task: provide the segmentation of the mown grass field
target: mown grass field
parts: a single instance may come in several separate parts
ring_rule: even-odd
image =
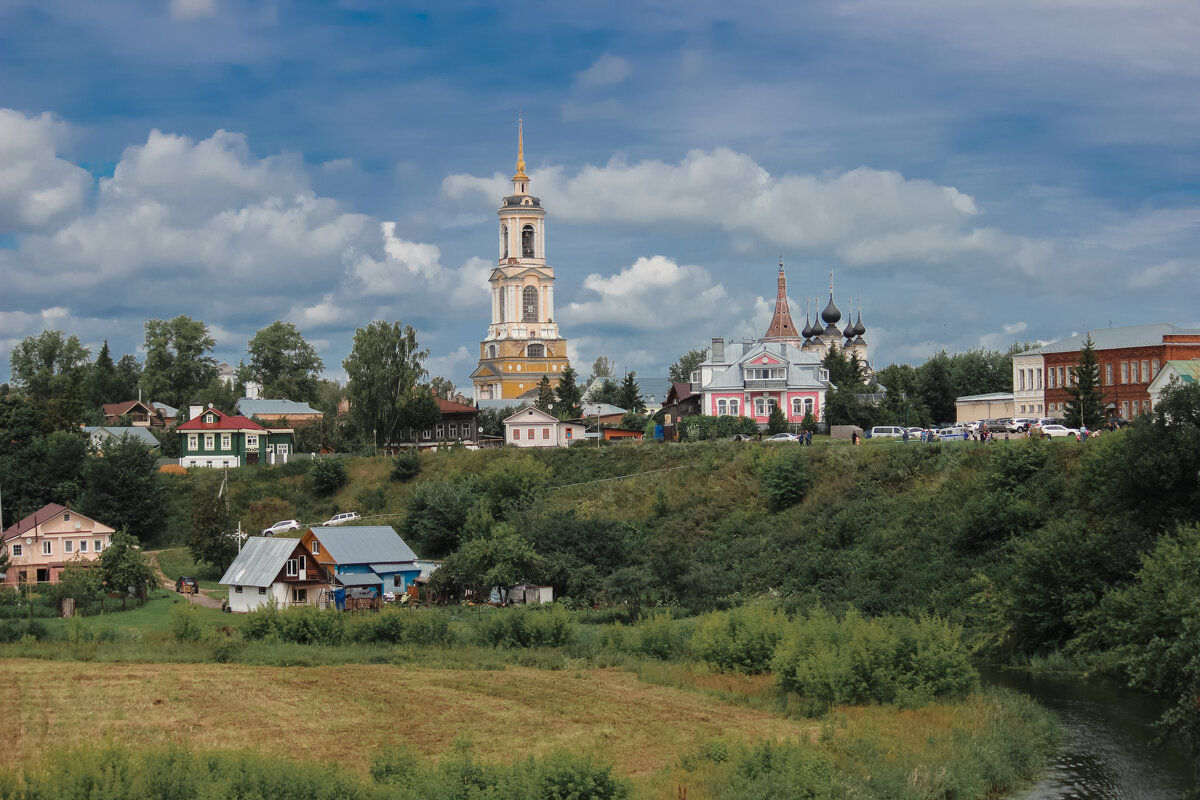
[[[808,737],[811,725],[712,700],[698,694],[643,683],[633,674],[619,670],[549,671],[518,667],[483,671],[360,665],[285,669],[209,664],[102,664],[11,659],[0,662],[0,696],[8,713],[10,738],[0,757],[0,766],[13,767],[38,759],[47,742],[71,746],[107,737],[135,746],[180,742],[199,749],[251,748],[277,756],[321,758],[365,771],[370,756],[384,746],[405,743],[430,757],[443,755],[455,739],[469,738],[481,759],[504,761],[566,749],[612,762],[619,773],[642,778],[671,765],[705,739],[722,735],[775,739]]]

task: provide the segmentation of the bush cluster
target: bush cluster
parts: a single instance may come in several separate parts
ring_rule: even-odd
[[[476,636],[481,644],[497,647],[516,648],[543,647],[563,647],[572,640],[573,632],[569,612],[557,603],[545,608],[529,608],[522,606],[505,609],[479,617],[476,623]]]
[[[455,640],[445,612],[423,609],[402,609],[387,607],[376,613],[350,614],[333,609],[318,609],[312,606],[300,606],[284,609],[269,604],[248,613],[241,629],[242,636],[252,640],[270,640],[289,643],[335,646],[347,643],[381,645],[411,644],[422,645],[447,645]]]
[[[769,671],[779,643],[788,627],[787,618],[782,612],[762,606],[744,606],[723,612],[714,612],[706,615],[692,639],[692,649],[698,657],[722,671],[756,674]]]
[[[961,630],[937,618],[882,617],[868,620],[852,609],[841,620],[821,610],[795,622],[778,649],[773,666],[780,688],[799,694],[819,706],[839,704],[894,703],[911,708],[936,699],[960,699],[978,686],[979,678],[962,643]]]
[[[7,800],[57,800],[61,798],[87,798],[91,800],[123,800],[134,797],[146,800],[197,800],[201,798],[255,798],[259,800],[290,800],[301,797],[317,800],[456,800],[515,797],[531,800],[564,800],[571,798],[618,800],[628,795],[628,785],[613,776],[610,767],[563,752],[540,759],[531,758],[508,765],[478,762],[466,748],[460,747],[437,763],[429,763],[405,749],[383,751],[372,759],[369,780],[335,764],[292,760],[246,752],[215,751],[196,753],[183,746],[136,750],[116,743],[68,750],[53,750],[38,768],[21,775],[9,772],[0,773],[0,798]]]

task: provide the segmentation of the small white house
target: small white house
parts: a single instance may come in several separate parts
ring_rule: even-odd
[[[321,591],[328,588],[328,578],[324,569],[307,553],[300,539],[268,537],[249,537],[239,553],[219,582],[229,588],[229,608],[236,612],[247,612],[268,604],[272,598],[279,607],[298,605],[318,605]]]
[[[1186,385],[1200,382],[1200,359],[1191,359],[1189,360],[1170,360],[1165,363],[1158,373],[1150,382],[1147,389],[1151,402],[1151,408],[1157,406],[1163,391],[1173,383],[1181,385]]]
[[[527,407],[504,419],[505,443],[521,447],[565,447],[584,438],[586,427],[579,421],[561,421],[549,414],[534,407]]]

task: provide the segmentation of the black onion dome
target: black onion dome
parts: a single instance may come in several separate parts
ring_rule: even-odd
[[[842,314],[835,304],[831,293],[829,302],[821,314],[821,319],[828,325],[832,326],[839,322]]]
[[[843,330],[842,335],[848,340],[852,339],[856,334],[854,324],[847,314],[847,325]]]
[[[806,313],[806,322],[804,327],[802,333],[803,338],[807,339],[812,337],[812,325],[807,312]]]
[[[854,326],[854,331],[857,336],[860,337],[867,331],[861,320],[861,308],[858,314],[857,320]]]
[[[822,335],[826,337],[840,337],[840,332],[835,324],[831,322],[825,328]]]

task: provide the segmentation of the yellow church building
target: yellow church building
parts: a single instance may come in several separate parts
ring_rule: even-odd
[[[554,269],[546,261],[545,212],[538,197],[530,195],[523,154],[523,128],[519,122],[516,173],[512,178],[513,193],[503,198],[499,212],[499,259],[489,278],[491,290],[491,322],[480,346],[480,361],[471,376],[476,401],[488,399],[514,399],[534,390],[545,374],[556,387],[560,375],[569,365],[566,353],[566,340],[561,337],[554,316]]]

